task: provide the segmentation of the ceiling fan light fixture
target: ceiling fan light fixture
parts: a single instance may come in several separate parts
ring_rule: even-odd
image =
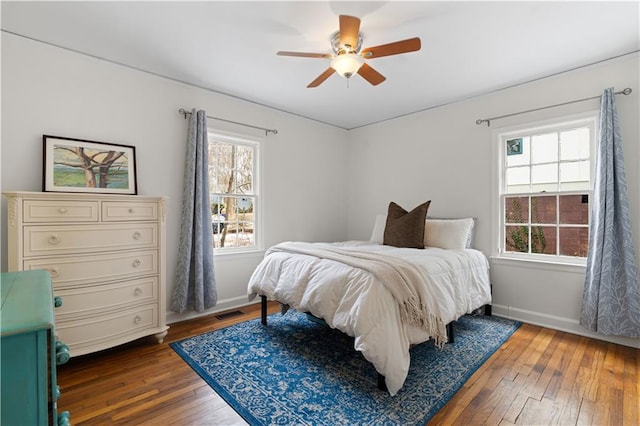
[[[337,56],[331,60],[331,67],[340,75],[346,78],[349,78],[359,70],[364,63],[364,58],[357,54],[350,53],[346,53]]]

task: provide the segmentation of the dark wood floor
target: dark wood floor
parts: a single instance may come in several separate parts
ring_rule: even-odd
[[[428,425],[556,425],[640,425],[640,350],[582,337],[535,326],[524,324],[467,382],[463,387],[431,421]],[[117,424],[182,425],[233,425],[246,423],[169,347],[168,343],[259,316],[259,305],[242,308],[243,314],[221,320],[212,316],[173,324],[164,343],[159,345],[152,338],[142,339],[107,351],[75,358],[58,369],[58,381],[62,391],[57,409],[70,411],[73,425]],[[278,312],[278,305],[270,305],[270,312]]]

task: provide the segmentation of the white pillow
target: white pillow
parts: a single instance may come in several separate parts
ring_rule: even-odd
[[[467,247],[473,228],[474,222],[473,218],[468,218],[464,219],[426,219],[424,243],[428,247],[436,247],[444,249],[463,249]]]
[[[370,240],[371,242],[375,242],[379,244],[383,244],[384,238],[384,232],[386,225],[386,214],[378,214],[376,217],[374,226],[372,234]]]

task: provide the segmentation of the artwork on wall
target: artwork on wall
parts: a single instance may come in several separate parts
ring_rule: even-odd
[[[508,155],[518,155],[523,153],[523,139],[521,138],[517,138],[515,139],[511,139],[506,141],[507,156]]]
[[[43,135],[43,191],[50,192],[74,192],[97,193],[130,194],[137,194],[135,147],[131,146],[47,135]]]

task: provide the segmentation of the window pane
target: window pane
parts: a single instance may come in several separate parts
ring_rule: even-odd
[[[556,234],[556,226],[533,226],[531,229],[531,252],[534,253],[555,255],[557,251]]]
[[[532,166],[531,175],[532,175],[531,179],[533,184],[546,183],[553,183],[558,181],[558,171],[557,164],[549,164],[543,165]]]
[[[227,193],[232,191],[234,189],[229,187],[232,175],[233,155],[233,148],[230,144],[219,142],[213,142],[209,147],[209,151],[210,187],[210,191],[216,193]]]
[[[505,250],[509,251],[525,253],[529,253],[528,242],[528,238],[529,226],[505,226]]]
[[[528,197],[506,197],[505,200],[505,223],[528,223],[529,219],[529,206]]]
[[[252,173],[245,171],[238,171],[236,175],[236,193],[241,194],[246,194],[248,195],[253,194]]]
[[[558,185],[558,174],[557,163],[555,164],[542,165],[536,166],[532,166],[532,178],[531,176],[532,183],[531,190],[532,192],[553,191],[557,191]]]
[[[515,138],[517,139],[521,139],[521,153],[515,153],[509,151],[509,141],[513,139],[510,138],[505,140],[506,160],[506,165],[509,167],[522,165],[526,165],[530,164],[530,137],[523,137],[521,138]]]
[[[590,157],[589,148],[590,143],[589,136],[589,128],[578,128],[560,133],[560,160],[572,160],[587,159]]]
[[[508,168],[506,171],[506,182],[507,192],[528,192],[530,189],[530,167],[515,167],[513,168]]]
[[[532,163],[542,163],[558,161],[558,136],[556,132],[540,135],[536,135],[532,137]]]
[[[248,146],[238,145],[237,150],[237,162],[236,169],[246,171],[250,172],[253,171],[253,148]]]
[[[549,224],[557,224],[556,204],[557,204],[555,196],[538,196],[531,198],[531,206],[532,214],[531,221],[532,223]]]
[[[579,161],[577,162],[560,163],[560,188],[563,190],[574,190],[589,189],[590,175],[590,166],[589,161]]]
[[[583,257],[587,256],[589,233],[588,227],[560,227],[559,231],[560,237],[560,255]]]
[[[237,237],[237,241],[238,247],[250,247],[255,245],[254,232],[254,222],[239,222],[238,227]]]
[[[582,195],[559,195],[560,217],[560,224],[580,224],[587,225],[589,218],[589,208],[588,197],[587,193]]]

